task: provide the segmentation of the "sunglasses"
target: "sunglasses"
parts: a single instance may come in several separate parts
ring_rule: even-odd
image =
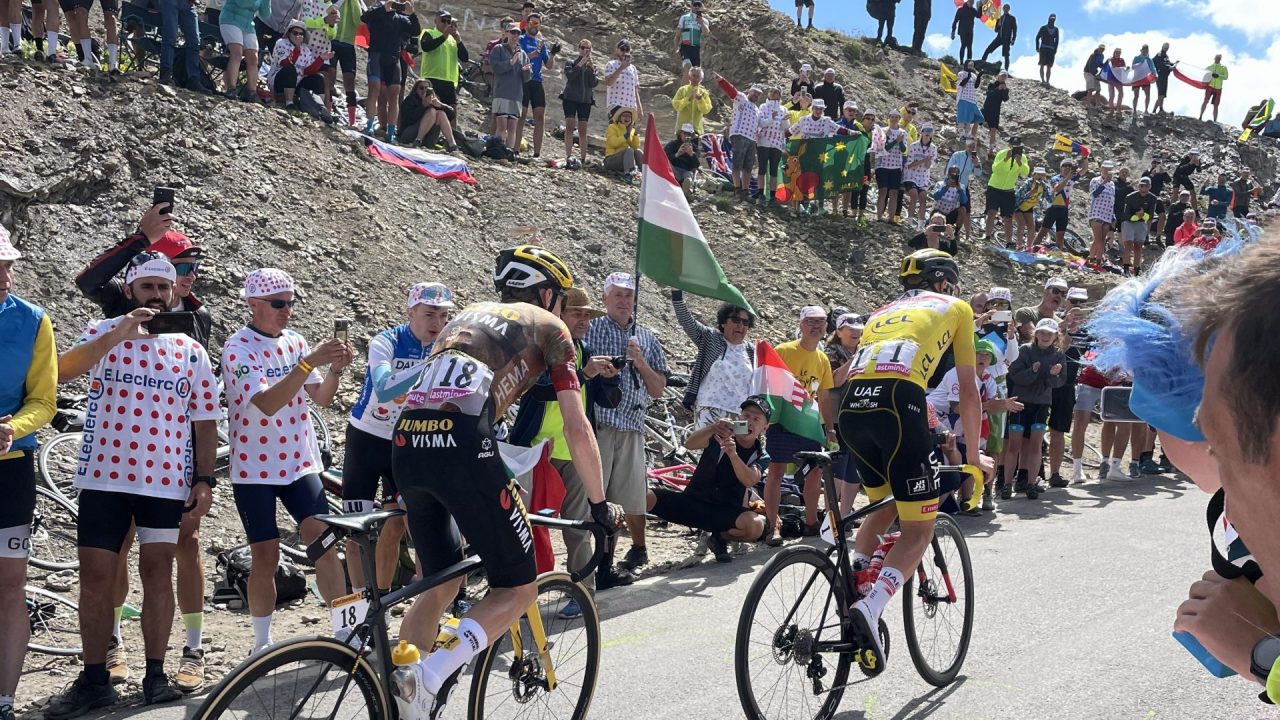
[[[748,328],[753,327],[753,322],[749,317],[735,316],[726,318],[727,321],[734,324],[747,326]]]
[[[289,32],[289,35],[293,36],[291,35],[305,36],[305,31],[301,30],[293,30]]]
[[[287,300],[278,299],[268,300],[258,298],[254,298],[260,301],[266,303],[273,309],[279,310],[286,308],[293,308],[297,302],[297,299]]]
[[[188,276],[196,273],[199,269],[199,263],[178,263],[174,265],[177,276],[181,277]]]
[[[1066,291],[1060,288],[1054,287],[1049,288],[1049,290],[1054,296],[1058,297],[1062,297],[1066,295]]]
[[[588,50],[592,49],[592,46],[588,45],[580,45],[579,48],[581,50]]]

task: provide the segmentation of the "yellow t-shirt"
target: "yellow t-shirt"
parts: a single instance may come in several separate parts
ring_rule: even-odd
[[[552,439],[552,447],[550,458],[556,460],[568,461],[572,460],[569,448],[564,436],[563,417],[559,402],[546,402],[543,419],[540,427],[530,444],[535,445],[546,439]],[[581,369],[584,360],[581,347],[576,352],[576,366]],[[586,386],[584,382],[580,391],[580,398],[585,408],[586,402]]]
[[[824,392],[834,387],[832,371],[829,359],[825,353],[819,350],[805,350],[798,339],[778,345],[775,349],[779,356],[801,385],[805,387],[811,398],[817,399]]]
[[[955,297],[927,291],[912,291],[874,313],[867,321],[858,350],[851,364],[851,379],[909,379],[923,389],[927,389],[927,383],[948,346],[953,346],[955,366],[975,366],[976,360],[973,310],[966,301]]]

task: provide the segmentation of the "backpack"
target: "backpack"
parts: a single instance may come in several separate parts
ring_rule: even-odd
[[[502,160],[514,160],[516,156],[514,151],[507,147],[502,138],[497,136],[490,136],[486,142],[486,146],[483,153],[485,157]]]
[[[487,139],[483,136],[471,136],[466,134],[462,131],[454,129],[454,139],[460,149],[468,156],[478,158],[483,156],[487,147]]]
[[[247,607],[247,585],[252,563],[250,546],[246,544],[220,553],[216,559],[216,572],[218,577],[211,600],[216,603],[227,603],[233,600],[239,600],[243,607]],[[304,598],[307,593],[307,579],[301,568],[294,564],[282,554],[275,574],[276,596],[276,606]]]

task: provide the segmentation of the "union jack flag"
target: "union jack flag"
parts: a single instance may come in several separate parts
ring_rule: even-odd
[[[720,135],[708,133],[701,136],[701,150],[706,164],[709,170],[726,175],[730,173],[732,168],[731,145],[723,143]]]

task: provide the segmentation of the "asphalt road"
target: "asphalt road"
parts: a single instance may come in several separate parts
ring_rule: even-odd
[[[1169,636],[1173,615],[1190,582],[1208,567],[1203,514],[1206,498],[1188,482],[1159,478],[1126,483],[1105,482],[1048,492],[1039,501],[1009,500],[999,514],[960,519],[975,563],[976,627],[961,677],[950,687],[935,690],[918,677],[903,644],[900,604],[895,601],[887,612],[894,646],[888,670],[878,678],[848,688],[836,717],[845,720],[903,720],[911,718],[1162,718],[1268,718],[1280,714],[1256,701],[1257,686],[1237,678],[1214,679]],[[756,550],[725,566],[712,562],[599,595],[605,642],[604,664],[591,715],[598,718],[689,719],[743,717],[735,689],[732,654],[738,613],[753,576],[773,552]],[[148,710],[117,711],[106,717],[175,720],[190,712],[191,704]],[[462,718],[466,704],[455,700],[446,716]]]

